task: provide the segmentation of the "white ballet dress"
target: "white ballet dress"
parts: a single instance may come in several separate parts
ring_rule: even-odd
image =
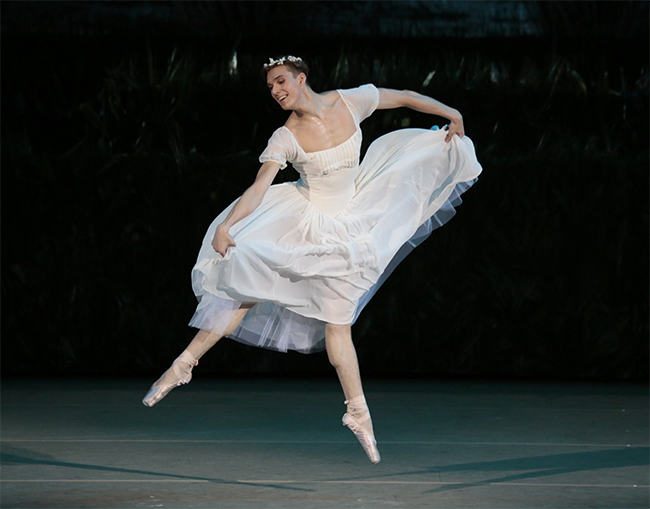
[[[274,132],[259,162],[276,161],[284,169],[289,161],[300,175],[299,180],[270,186],[259,207],[248,216],[236,223],[229,231],[237,244],[221,256],[211,246],[217,225],[223,222],[236,202],[232,204],[213,221],[206,234],[192,273],[193,289],[200,303],[189,325],[222,334],[241,303],[255,303],[230,338],[247,344],[283,351],[315,352],[325,348],[325,324],[352,324],[369,300],[400,261],[435,229],[449,220],[455,213],[454,207],[461,203],[460,195],[474,183],[481,170],[470,138],[454,136],[450,142],[445,142],[446,130],[401,129],[380,137],[370,145],[363,160],[359,165],[362,136],[359,124],[376,110],[379,99],[378,88],[370,84],[353,89],[338,90],[356,125],[355,133],[338,147],[306,153],[284,125]]]

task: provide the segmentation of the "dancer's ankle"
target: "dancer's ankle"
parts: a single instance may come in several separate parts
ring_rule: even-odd
[[[359,395],[343,402],[347,405],[347,413],[356,421],[367,430],[370,434],[374,436],[374,432],[369,409],[364,395]]]
[[[191,352],[186,349],[177,357],[172,365],[172,369],[179,378],[184,378],[191,373],[192,369],[197,365],[198,365],[198,361]]]
[[[347,413],[360,422],[366,417],[367,413],[369,417],[369,410],[367,405],[366,400],[364,395],[360,395],[349,399],[344,402],[347,406]]]
[[[170,368],[164,373],[159,381],[164,384],[170,384],[180,380],[187,379],[190,375],[194,366],[198,365],[198,361],[188,350],[184,350],[173,362]]]

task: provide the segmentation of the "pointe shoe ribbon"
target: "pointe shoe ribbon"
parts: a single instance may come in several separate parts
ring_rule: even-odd
[[[381,459],[375,438],[361,425],[370,419],[370,414],[367,408],[366,401],[364,396],[359,396],[344,402],[348,405],[348,410],[355,409],[363,409],[365,406],[365,414],[358,418],[353,417],[350,413],[345,413],[342,419],[343,425],[349,428],[356,436],[370,460],[374,464],[379,463]]]
[[[174,388],[190,382],[192,377],[192,369],[199,363],[190,352],[184,351],[172,364],[171,369],[176,377],[176,380],[170,383],[164,384],[162,382],[167,372],[161,376],[161,378],[154,383],[142,401],[145,406],[152,407],[166,396]],[[184,369],[180,366],[180,361],[190,366]]]

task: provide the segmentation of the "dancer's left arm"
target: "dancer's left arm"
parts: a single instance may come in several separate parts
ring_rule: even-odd
[[[464,134],[463,118],[459,111],[444,104],[432,98],[413,91],[405,90],[400,91],[391,89],[379,88],[379,103],[376,109],[390,109],[402,107],[407,107],[416,111],[440,116],[448,119],[450,122],[447,135],[445,139],[446,142],[450,141],[455,133],[462,138]]]

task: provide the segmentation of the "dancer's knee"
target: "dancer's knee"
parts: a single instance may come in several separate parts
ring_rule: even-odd
[[[232,334],[238,327],[248,311],[253,307],[254,307],[255,303],[243,303],[239,309],[235,313],[229,324],[225,330],[223,336],[228,336]]]
[[[329,362],[336,368],[348,362],[350,357],[355,357],[354,347],[352,342],[351,333],[351,325],[326,324],[326,345]]]

